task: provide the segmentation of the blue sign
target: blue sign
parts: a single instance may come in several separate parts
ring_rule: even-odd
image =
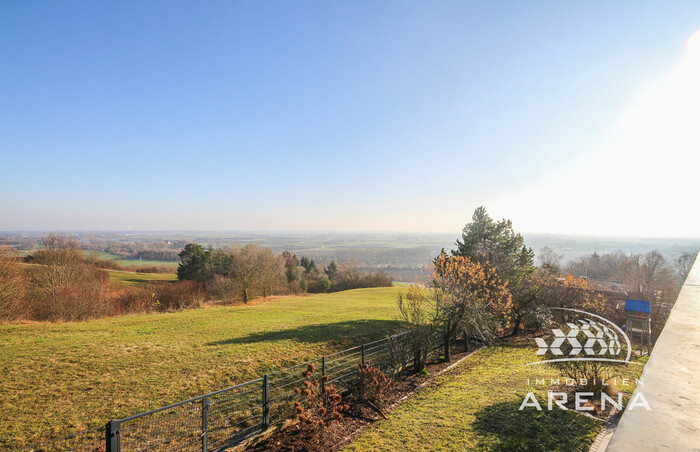
[[[625,311],[640,312],[649,314],[651,311],[650,302],[641,300],[625,299]]]

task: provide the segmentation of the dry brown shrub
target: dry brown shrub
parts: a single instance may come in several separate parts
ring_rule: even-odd
[[[320,381],[312,376],[315,372],[315,365],[309,364],[306,370],[300,374],[305,378],[303,386],[294,389],[295,394],[302,396],[302,401],[294,401],[294,406],[300,421],[299,428],[313,430],[320,429],[337,422],[341,421],[343,418],[342,412],[349,410],[349,406],[342,403],[342,397],[334,386],[326,383],[328,380],[328,376],[322,376]]]
[[[380,368],[369,363],[361,364],[358,364],[358,374],[360,379],[356,386],[358,393],[365,398],[381,409],[385,408],[391,396],[393,386],[393,382],[389,376],[382,372]]]
[[[142,286],[126,289],[119,293],[114,302],[115,311],[122,314],[131,313],[160,312],[166,312],[197,308],[201,307],[207,296],[206,291],[201,283],[190,281],[168,282],[159,282],[153,281]]]

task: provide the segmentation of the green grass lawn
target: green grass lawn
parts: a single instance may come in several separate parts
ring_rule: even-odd
[[[143,260],[136,259],[132,259],[123,258],[119,259],[115,259],[115,262],[125,266],[166,266],[172,268],[174,272],[179,265],[179,261],[160,260],[142,259]]]
[[[396,319],[396,300],[399,287],[363,289],[304,297],[284,298],[247,306],[217,307],[171,313],[136,315],[78,323],[49,324],[0,325],[0,373],[2,380],[0,400],[0,449],[13,448],[90,427],[102,425],[109,419],[123,417],[259,377],[263,373],[383,336],[400,326]]]
[[[177,275],[168,273],[160,274],[162,273],[141,273],[124,271],[114,270],[106,270],[109,274],[112,281],[132,286],[141,284],[150,281],[173,281],[177,280]]]
[[[393,283],[394,286],[399,287],[403,287],[407,288],[413,284],[414,283],[409,282],[395,281]]]
[[[145,266],[164,265],[176,269],[180,261],[150,259],[130,259],[104,251],[84,250],[83,252],[86,257],[90,256],[94,256],[99,259],[104,260],[110,260],[126,266],[132,265],[137,266]]]
[[[533,386],[535,378],[560,377],[556,371],[546,366],[524,366],[536,360],[532,343],[520,342],[480,350],[462,364],[439,378],[436,384],[419,392],[389,415],[389,420],[378,421],[349,446],[344,451],[470,450],[503,451],[587,451],[601,427],[601,423],[576,412],[556,409],[547,412],[546,386]],[[544,410],[539,412],[534,408],[518,409],[528,392],[534,392]],[[640,376],[643,366],[628,365],[624,374],[628,377]],[[633,392],[633,387],[621,387],[625,391]],[[528,386],[528,377],[532,380]]]

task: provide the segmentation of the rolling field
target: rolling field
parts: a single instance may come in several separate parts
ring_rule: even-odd
[[[134,286],[151,281],[177,281],[177,275],[173,273],[146,273],[104,269],[109,274],[111,281],[116,283],[118,285]],[[36,266],[38,264],[31,264],[23,263],[22,265],[28,268],[32,266]]]
[[[85,256],[94,256],[102,260],[111,260],[116,262],[121,265],[128,266],[147,266],[162,265],[172,267],[174,271],[180,262],[178,261],[150,259],[131,259],[122,257],[117,255],[102,251],[84,251]]]
[[[103,425],[107,420],[137,413],[255,378],[266,372],[383,336],[399,327],[396,317],[396,299],[401,287],[363,289],[303,297],[283,298],[246,306],[216,307],[170,313],[126,316],[80,323],[0,325],[0,374],[2,378],[0,395],[0,449],[14,448],[91,427]]]
[[[112,281],[130,286],[138,285],[150,281],[177,281],[177,275],[168,273],[161,274],[159,273],[143,273],[114,270],[107,270]]]
[[[113,259],[118,263],[125,266],[144,266],[142,267],[151,266],[166,266],[171,268],[174,273],[179,265],[179,261],[159,260],[155,260],[145,259],[141,260],[135,259],[119,258],[121,259]]]
[[[149,259],[131,259],[122,257],[108,252],[89,250],[83,250],[84,257],[93,257],[102,260],[114,261],[121,265],[128,266],[153,266],[158,265],[167,266],[173,269],[173,273],[177,268],[180,261]],[[33,249],[23,249],[17,250],[17,254],[21,257],[27,256],[38,248]]]

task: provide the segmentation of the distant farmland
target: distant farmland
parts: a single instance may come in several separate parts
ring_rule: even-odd
[[[151,281],[174,281],[178,279],[175,273],[144,273],[124,271],[114,270],[107,270],[112,281],[113,281],[127,285],[136,285]]]
[[[306,256],[314,259],[317,265],[326,266],[334,259],[337,263],[354,261],[365,270],[383,270],[396,280],[411,281],[421,276],[421,269],[444,248],[450,251],[461,234],[460,230],[448,234],[418,233],[284,232],[176,232],[172,231],[77,233],[70,234],[89,247],[94,247],[97,240],[106,250],[109,244],[125,247],[133,256],[142,248],[167,249],[174,254],[191,242],[214,248],[238,247],[251,244],[267,247],[278,253],[287,250],[299,256]],[[546,245],[563,257],[563,264],[575,258],[597,252],[601,254],[619,251],[627,253],[644,253],[654,250],[660,251],[667,259],[674,261],[684,252],[696,252],[700,246],[700,239],[653,239],[582,236],[524,233],[525,244],[539,254]],[[140,259],[127,258],[104,251],[85,251],[105,260],[113,260],[124,266],[167,266],[174,271],[178,264],[178,260]],[[29,247],[46,233],[6,233],[0,233],[0,241],[16,248]],[[19,254],[27,254],[27,249],[21,249]]]
[[[179,262],[170,260],[142,259],[135,259],[125,258],[117,255],[102,251],[85,251],[86,256],[95,256],[102,260],[108,260],[115,261],[121,265],[128,266],[148,266],[163,265],[171,267],[176,270]]]

